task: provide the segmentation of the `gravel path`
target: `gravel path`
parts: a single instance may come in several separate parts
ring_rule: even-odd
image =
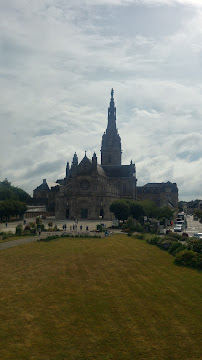
[[[41,238],[45,238],[50,235],[52,235],[52,233],[49,233],[45,232],[47,233],[42,233],[39,237],[37,234],[36,236],[30,237],[14,240],[7,241],[3,243],[0,243],[0,250],[8,249],[9,248],[24,244],[34,242],[40,239]]]

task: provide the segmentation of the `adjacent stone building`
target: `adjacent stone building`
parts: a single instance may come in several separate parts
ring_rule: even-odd
[[[33,192],[33,199],[36,205],[42,204],[46,206],[46,210],[50,213],[55,213],[55,202],[56,194],[59,192],[60,182],[58,179],[57,182],[49,182],[45,180],[44,178],[42,184],[37,187]]]
[[[149,183],[143,186],[139,187],[137,187],[137,200],[150,200],[155,202],[157,206],[161,207],[162,206],[169,206],[172,208],[177,208],[178,206],[178,190],[177,185],[176,183],[172,183],[168,181],[169,182],[163,183]]]

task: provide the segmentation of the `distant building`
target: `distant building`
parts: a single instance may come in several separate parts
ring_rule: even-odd
[[[137,199],[140,200],[151,200],[155,202],[157,206],[161,207],[162,206],[169,206],[173,208],[177,208],[178,206],[178,189],[176,183],[172,183],[168,181],[167,183],[149,183],[143,186],[139,187],[137,187]]]
[[[39,216],[46,217],[47,215],[47,211],[46,206],[27,206],[27,209],[24,215],[25,220],[26,219],[29,218],[33,218],[33,217],[35,218]]]
[[[187,202],[180,202],[180,205],[184,208],[182,209],[188,214],[193,214],[195,210],[202,210],[202,200],[197,199],[195,200],[194,200]],[[181,204],[182,203],[182,205]]]
[[[36,188],[33,192],[33,198],[35,201],[35,203],[37,203],[37,199],[39,204],[44,204],[46,207],[48,212],[50,212],[54,213],[55,211],[55,199],[56,195],[59,191],[60,186],[59,179],[58,182],[47,182],[46,179],[43,179],[43,183]]]

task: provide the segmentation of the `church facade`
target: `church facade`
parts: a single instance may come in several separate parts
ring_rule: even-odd
[[[112,216],[109,209],[110,205],[114,200],[121,199],[137,200],[136,187],[136,171],[135,164],[131,161],[130,165],[122,165],[121,160],[122,156],[121,139],[118,133],[116,125],[116,109],[114,99],[114,92],[112,88],[110,103],[108,110],[108,121],[107,128],[102,137],[101,150],[101,163],[99,165],[95,151],[91,160],[85,155],[81,162],[78,162],[78,158],[75,152],[71,166],[67,162],[66,172],[66,176],[60,186],[59,191],[56,195],[55,204],[55,216],[59,219],[96,219],[101,218],[111,220]]]

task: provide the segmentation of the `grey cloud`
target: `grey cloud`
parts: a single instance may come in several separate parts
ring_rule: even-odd
[[[182,152],[177,154],[177,157],[180,159],[184,159],[188,161],[189,162],[193,162],[199,160],[201,157],[202,159],[202,155],[200,151],[200,153],[194,153],[191,151],[187,151],[189,150]]]
[[[65,164],[64,159],[58,159],[58,160],[50,162],[47,161],[36,165],[36,163],[33,169],[28,169],[25,174],[24,176],[25,178],[36,177],[36,176],[40,178],[43,174],[48,175],[52,177],[52,172],[61,172],[61,169],[64,164]]]

